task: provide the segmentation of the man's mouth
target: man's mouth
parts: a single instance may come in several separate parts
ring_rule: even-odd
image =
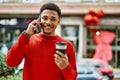
[[[44,26],[44,29],[49,30],[53,28],[50,26]]]
[[[46,24],[44,24],[44,28],[46,29],[50,29],[54,27],[51,26]]]
[[[46,34],[51,34],[51,31],[53,27],[49,26],[44,26],[43,28],[43,32]]]
[[[49,32],[55,27],[50,26],[52,25],[44,24],[43,28],[45,32]]]

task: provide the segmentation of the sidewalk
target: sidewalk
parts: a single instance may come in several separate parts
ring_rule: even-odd
[[[116,68],[115,70],[114,68],[114,74],[115,80],[118,79],[116,80],[120,80],[120,68]]]

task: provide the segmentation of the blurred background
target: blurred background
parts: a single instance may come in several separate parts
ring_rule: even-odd
[[[46,2],[53,2],[59,5],[62,11],[61,21],[56,31],[57,34],[71,41],[73,44],[75,48],[76,52],[76,58],[77,62],[84,58],[89,58],[93,59],[96,49],[96,45],[94,42],[94,36],[90,29],[87,27],[84,21],[84,16],[89,12],[90,8],[94,8],[96,10],[102,9],[104,13],[104,15],[100,20],[98,25],[97,23],[97,30],[95,26],[94,28],[98,31],[100,31],[102,30],[111,32],[115,34],[115,36],[110,45],[112,49],[112,59],[107,63],[112,67],[114,71],[118,71],[113,75],[116,77],[120,76],[118,70],[119,72],[120,66],[120,20],[120,0],[0,0],[0,56],[0,80],[20,80],[22,69],[23,68],[18,66],[18,67],[13,69],[6,67],[5,62],[5,57],[7,52],[11,46],[17,39],[21,32],[26,29],[28,25],[32,20],[37,18],[39,15],[39,10],[42,4],[43,4]],[[104,35],[107,36],[111,36],[109,35]],[[12,77],[11,74],[14,74]],[[98,34],[97,32],[96,36]],[[103,56],[108,56],[106,55],[105,55]]]

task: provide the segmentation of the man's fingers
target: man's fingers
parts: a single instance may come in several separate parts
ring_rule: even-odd
[[[62,57],[62,53],[59,53],[60,55],[57,54],[54,55],[55,57],[54,59],[55,59],[55,62],[60,69],[63,69],[66,68],[68,66],[68,59],[67,59],[67,55],[65,55],[63,54],[64,56]],[[60,56],[61,55],[61,56]]]
[[[38,28],[36,27],[34,27],[33,32],[36,33],[38,32]]]
[[[33,25],[34,25],[38,24],[39,26],[40,22],[41,21],[35,20],[34,20],[30,23]]]
[[[42,23],[37,20],[34,20],[31,24],[32,28],[33,26],[33,31],[34,33],[38,33],[40,31],[37,29],[40,29],[41,24]]]
[[[60,55],[55,54],[54,57],[55,55],[55,61],[57,64],[61,64],[63,60],[62,57],[58,56]]]
[[[65,58],[65,55],[62,53],[58,51],[56,51],[56,55],[57,54],[62,57]]]

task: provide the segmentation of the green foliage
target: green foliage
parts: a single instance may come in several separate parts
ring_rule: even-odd
[[[13,75],[15,72],[15,68],[10,68],[6,66],[5,59],[6,56],[5,55],[0,53],[0,77],[4,77],[2,76],[7,77],[9,75]]]
[[[19,72],[13,75],[9,75],[5,77],[4,76],[0,77],[0,80],[22,80],[22,71],[19,71]]]

